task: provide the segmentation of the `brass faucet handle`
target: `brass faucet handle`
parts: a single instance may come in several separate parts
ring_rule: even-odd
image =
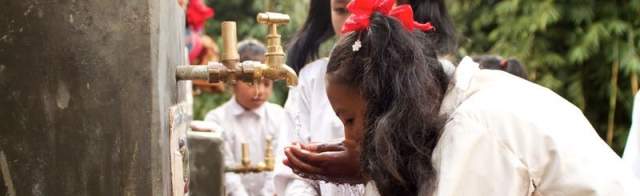
[[[256,18],[258,23],[263,24],[285,24],[289,23],[290,19],[290,17],[288,15],[280,13],[270,12],[267,12],[263,13],[259,13]]]
[[[273,145],[272,139],[273,141],[272,137],[268,136],[267,138],[266,136],[266,151],[265,156],[272,156],[273,154],[272,152],[273,150],[272,144]]]
[[[249,167],[251,163],[249,156],[249,147],[247,143],[242,143],[241,146],[242,151],[242,155],[241,162],[242,166],[247,167]]]
[[[275,165],[275,161],[273,153],[272,138],[273,137],[267,137],[266,140],[266,150],[264,160],[265,166],[265,170],[270,171],[271,171],[274,169]]]

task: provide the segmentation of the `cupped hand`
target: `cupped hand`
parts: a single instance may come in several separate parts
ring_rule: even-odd
[[[360,155],[360,147],[357,143],[347,140],[339,142],[329,143],[297,144],[285,148],[285,154],[287,158],[282,162],[291,168],[299,176],[316,180],[322,180],[334,183],[363,184],[365,180],[360,169],[359,157]]]

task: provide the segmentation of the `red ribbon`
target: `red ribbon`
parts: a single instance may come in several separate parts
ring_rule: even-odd
[[[370,24],[371,15],[375,12],[380,12],[381,14],[395,18],[400,21],[407,31],[412,31],[416,28],[422,31],[427,32],[435,29],[430,22],[424,23],[420,23],[413,20],[413,11],[411,6],[406,4],[394,7],[395,0],[352,0],[347,6],[347,8],[351,13],[343,25],[341,32],[346,33],[366,29]]]
[[[190,0],[188,6],[186,15],[187,19],[187,24],[189,25],[197,31],[199,31],[203,29],[206,21],[214,16],[215,12],[213,8],[208,7],[204,2],[203,0]]]

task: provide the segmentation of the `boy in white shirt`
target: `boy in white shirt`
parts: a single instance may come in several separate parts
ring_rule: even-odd
[[[223,130],[223,138],[225,142],[225,165],[232,166],[238,165],[241,161],[242,152],[241,147],[242,143],[247,143],[249,147],[249,155],[252,165],[264,161],[266,147],[266,138],[272,138],[272,149],[275,149],[279,130],[285,128],[284,110],[278,105],[267,102],[272,93],[272,88],[273,82],[266,79],[252,85],[238,80],[233,86],[234,96],[227,102],[206,115],[205,121],[214,123],[221,126]],[[274,195],[273,180],[273,172],[243,174],[225,173],[225,183],[226,195],[242,196],[247,195]],[[263,62],[266,50],[263,44],[254,40],[239,42],[238,47],[241,61],[251,60]]]

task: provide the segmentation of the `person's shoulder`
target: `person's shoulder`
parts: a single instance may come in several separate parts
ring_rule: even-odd
[[[215,122],[220,121],[227,112],[226,113],[226,108],[228,108],[231,100],[229,100],[223,104],[209,111],[205,116],[204,120],[206,121]]]
[[[315,78],[320,77],[318,76],[324,77],[326,70],[326,69],[328,62],[328,58],[320,58],[306,65],[300,70],[299,77],[300,78],[304,80],[309,79]]]
[[[539,85],[500,71],[482,70],[487,78],[492,78],[496,81],[490,82],[477,80],[474,82],[485,83],[485,85],[472,93],[456,108],[455,115],[449,118],[458,118],[464,122],[473,121],[482,126],[489,127],[495,131],[513,131],[509,129],[494,129],[498,127],[518,126],[521,129],[525,129],[545,134],[550,131],[557,130],[563,122],[574,122],[576,127],[586,127],[583,121],[584,116],[579,108],[549,89]]]
[[[274,103],[268,102],[267,103],[266,101],[265,106],[268,111],[268,112],[273,113],[277,115],[284,115],[285,113],[285,111],[282,106],[279,105]]]
[[[328,63],[328,58],[322,58],[308,64],[300,70],[298,77],[298,85],[291,89],[290,90],[290,94],[302,93],[302,95],[311,93],[316,91],[315,89],[319,88],[320,86],[324,84],[324,77],[326,72],[326,68]]]

